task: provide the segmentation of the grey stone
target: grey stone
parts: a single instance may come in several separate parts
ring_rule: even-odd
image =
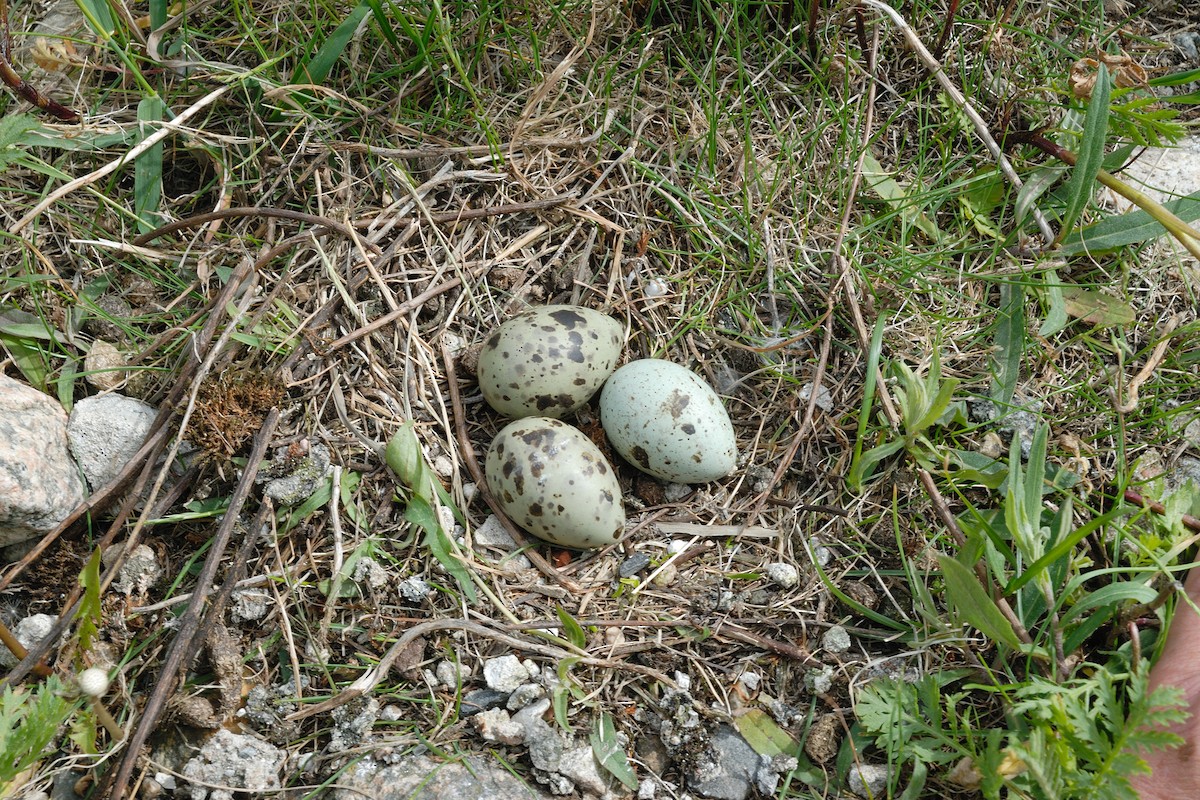
[[[472,723],[482,738],[489,742],[497,742],[508,745],[518,745],[525,741],[526,733],[525,726],[519,722],[514,722],[508,712],[502,709],[497,708],[483,711],[472,717]]]
[[[822,646],[825,651],[832,654],[838,654],[846,652],[851,647],[851,639],[849,634],[845,628],[839,625],[832,625],[825,633],[822,637]]]
[[[59,404],[46,395],[4,375],[0,375],[0,547],[39,537],[56,528],[85,497],[85,488],[78,469],[68,452],[67,415]]]
[[[531,678],[529,672],[516,656],[507,655],[485,660],[483,667],[483,672],[486,685],[493,690],[510,693]]]
[[[816,407],[827,412],[832,410],[834,404],[832,395],[829,389],[825,385],[818,386],[815,403]],[[810,382],[802,385],[797,394],[798,400],[805,405],[809,402],[813,392],[813,384]]]
[[[439,684],[449,689],[454,689],[461,685],[470,674],[470,669],[460,663],[456,663],[449,660],[442,660],[435,666],[435,676]]]
[[[328,748],[331,752],[341,752],[360,745],[368,736],[380,712],[381,704],[374,697],[364,698],[360,697],[333,710],[331,714],[334,724]]]
[[[70,415],[67,431],[71,449],[92,489],[97,490],[109,484],[129,462],[146,440],[157,413],[153,407],[139,400],[114,393],[82,399],[76,403]]]
[[[538,769],[548,773],[554,773],[558,771],[560,761],[566,748],[566,744],[562,736],[538,716],[525,721],[526,739],[532,764]]]
[[[338,778],[337,786],[332,795],[333,800],[451,800],[547,800],[549,795],[529,785],[500,765],[482,757],[471,756],[455,761],[437,761],[424,754],[407,758],[396,764],[384,767],[370,759],[361,760]]]
[[[13,633],[17,640],[27,649],[39,643],[50,634],[52,628],[56,621],[56,617],[48,614],[34,614],[21,619],[14,627]],[[5,647],[0,647],[0,666],[11,668],[17,664],[17,658]]]
[[[147,545],[139,544],[132,551],[118,572],[111,590],[127,596],[144,594],[162,578],[164,571],[156,553]],[[104,554],[103,560],[107,563],[111,562],[121,550],[115,547]]]
[[[433,591],[427,582],[420,578],[411,576],[399,582],[398,587],[398,592],[402,598],[411,603],[419,603],[432,593]]]
[[[557,772],[572,782],[587,796],[602,797],[608,792],[609,784],[596,760],[591,746],[585,745],[567,750],[560,756]]]
[[[517,572],[532,569],[532,564],[524,554],[513,553],[517,550],[517,544],[495,515],[489,515],[482,524],[474,530],[472,538],[476,552],[483,558],[503,569],[507,569]]]
[[[545,696],[546,692],[545,688],[539,684],[532,683],[528,683],[520,686],[512,692],[507,701],[506,706],[509,710],[516,711],[528,706]]]
[[[272,686],[256,685],[248,692],[244,707],[239,713],[252,723],[254,728],[273,743],[285,745],[294,739],[299,730],[299,722],[286,718],[298,708],[294,698],[295,686],[292,682]]]
[[[712,757],[698,759],[689,772],[688,787],[697,794],[715,800],[743,800],[749,795],[760,767],[760,756],[732,727],[722,724],[713,733],[711,739]]]
[[[781,562],[766,564],[765,571],[766,575],[772,582],[781,587],[787,589],[795,587],[799,582],[799,572],[796,567],[790,564]]]
[[[250,622],[262,619],[266,614],[272,602],[272,596],[263,590],[249,588],[247,589],[235,589],[231,595],[230,610],[231,616],[234,622]]]
[[[268,478],[263,491],[265,496],[269,497],[279,505],[291,506],[304,502],[320,487],[331,470],[330,452],[328,448],[321,444],[313,443],[306,454],[295,463],[289,462],[289,472],[285,475],[272,477],[270,468],[258,478],[259,483]]]
[[[623,561],[619,567],[618,573],[621,578],[628,578],[636,575],[650,565],[651,561],[650,557],[643,553],[635,553]]]
[[[251,736],[236,734],[220,727],[205,743],[198,755],[187,762],[182,769],[183,776],[190,782],[190,797],[194,800],[231,800],[244,792],[274,792],[281,789],[280,770],[286,759],[286,752]]]
[[[850,769],[847,778],[847,785],[851,792],[865,800],[879,800],[887,796],[887,786],[890,776],[890,769],[887,765],[865,764],[853,764]]]
[[[504,705],[510,693],[487,689],[479,689],[466,693],[462,700],[460,708],[460,716],[468,717],[486,710]]]
[[[804,677],[805,686],[814,694],[826,694],[831,690],[832,686],[833,672],[833,667],[827,665],[818,670],[809,670]]]
[[[369,557],[363,557],[356,563],[352,577],[355,582],[363,583],[376,590],[383,588],[389,581],[389,575],[385,568],[374,559]]]

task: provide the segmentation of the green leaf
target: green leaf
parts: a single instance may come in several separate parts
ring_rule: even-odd
[[[424,544],[439,563],[456,581],[460,589],[470,602],[476,602],[475,588],[470,573],[465,563],[457,553],[457,549],[447,532],[443,530],[434,507],[423,497],[414,495],[409,501],[405,511],[405,519],[422,529],[425,533]]]
[[[794,757],[801,755],[801,746],[790,733],[784,730],[762,709],[754,708],[741,715],[736,717],[734,721],[739,732],[759,755],[774,758],[779,755]]]
[[[403,484],[415,494],[431,502],[434,495],[431,486],[432,478],[415,432],[415,425],[411,419],[400,426],[387,444],[384,457],[387,464],[400,479]]]
[[[850,473],[849,484],[854,491],[861,487],[861,481],[871,473],[870,469],[864,471],[859,465],[861,461],[876,390],[878,370],[882,347],[882,338],[888,318],[886,313],[880,313],[873,328],[866,365],[862,405],[859,411],[853,461]]]
[[[1111,82],[1107,68],[1100,63],[1089,105],[1076,161],[1067,188],[1067,203],[1062,219],[1059,240],[1071,231],[1091,200],[1096,177],[1103,162],[1110,111],[1109,104],[1111,89]]]
[[[162,218],[158,212],[161,204],[163,159],[165,143],[161,141],[136,157],[134,164],[134,212],[137,217],[139,230],[143,233],[153,230],[162,223]],[[150,95],[140,100],[137,111],[138,127],[140,135],[139,142],[157,132],[157,126],[148,123],[162,123],[165,109],[162,99],[157,95]]]
[[[1063,285],[1062,291],[1066,312],[1071,316],[1101,327],[1119,326],[1132,324],[1136,316],[1132,307],[1126,302],[1098,291],[1085,289],[1071,285]]]
[[[308,62],[298,65],[292,77],[292,83],[321,85],[350,42],[361,23],[372,10],[369,3],[362,3],[353,9],[350,13],[326,40]]]
[[[629,763],[627,756],[616,733],[611,714],[601,713],[597,719],[590,740],[593,752],[597,762],[629,789],[634,790],[638,789],[639,782]]]
[[[852,488],[861,487],[862,483],[873,474],[875,468],[879,463],[902,449],[904,445],[903,439],[892,439],[869,450],[860,457],[852,466],[847,481]]]
[[[586,647],[587,639],[586,633],[577,621],[560,605],[557,608],[557,615],[560,622],[563,626],[564,638],[577,648],[582,650]]]
[[[29,114],[16,113],[0,117],[0,171],[26,155],[26,148],[22,145],[27,133],[41,128],[41,122]]]
[[[1059,560],[1067,557],[1077,543],[1094,531],[1106,525],[1114,519],[1126,513],[1124,509],[1116,508],[1090,520],[1059,541],[1027,567],[1024,571],[1006,586],[1004,592],[1006,596],[1014,593],[1052,564]],[[1134,593],[1141,595],[1140,591]]]
[[[989,397],[997,404],[1006,405],[1012,401],[1019,379],[1026,338],[1024,306],[1024,285],[1003,282],[1000,286],[1000,307],[997,314],[996,330],[993,339],[994,344],[992,362],[993,381]]]
[[[950,606],[961,619],[997,643],[1006,645],[1014,650],[1020,650],[1021,644],[1010,623],[989,596],[972,570],[950,556],[938,554],[937,558],[945,582],[947,598]]]
[[[1060,250],[1064,256],[1073,256],[1087,253],[1102,254],[1128,246],[1154,240],[1166,234],[1166,229],[1148,212],[1142,208],[1124,214],[1107,217],[1096,223],[1073,232],[1064,238]],[[1186,196],[1162,203],[1164,207],[1186,224],[1200,219],[1200,190]]]
[[[79,578],[80,585],[84,590],[76,616],[77,624],[77,634],[81,651],[86,652],[91,648],[93,640],[98,633],[99,625],[103,619],[100,590],[101,578],[101,553],[99,547],[93,551]]]
[[[1038,335],[1042,337],[1048,337],[1064,329],[1069,321],[1065,300],[1060,282],[1055,270],[1049,269],[1043,277],[1047,310],[1046,316],[1038,330]]]
[[[914,225],[936,243],[944,242],[945,237],[934,221],[918,208],[917,204],[900,185],[882,166],[872,154],[865,153],[863,163],[863,180],[866,186],[888,205],[897,209],[904,220],[910,224]]]

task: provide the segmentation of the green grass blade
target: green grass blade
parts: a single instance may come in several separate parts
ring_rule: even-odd
[[[1068,198],[1059,235],[1060,239],[1073,229],[1092,197],[1095,181],[1103,162],[1109,118],[1109,103],[1111,91],[1111,81],[1106,67],[1101,63],[1098,70],[1085,122],[1081,144],[1068,186]]]
[[[372,10],[369,4],[363,3],[353,9],[350,13],[318,49],[310,60],[297,66],[292,78],[293,83],[323,84],[335,64],[351,41],[360,24]]]

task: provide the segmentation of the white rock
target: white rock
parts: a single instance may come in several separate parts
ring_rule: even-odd
[[[162,578],[164,570],[155,551],[145,544],[139,544],[132,551],[120,569],[112,585],[113,590],[126,596],[143,594]]]
[[[248,735],[239,735],[222,728],[206,741],[198,755],[187,762],[182,769],[183,777],[191,781],[190,792],[191,800],[233,800],[235,793],[276,792],[282,788],[279,773],[286,760],[286,752]]]
[[[832,410],[833,406],[833,400],[832,395],[829,389],[822,384],[818,389],[815,404],[815,406],[827,412]],[[813,387],[812,382],[802,385],[798,392],[798,400],[803,404],[807,404],[812,395]]]
[[[157,414],[155,409],[142,401],[117,394],[109,394],[82,399],[74,405],[68,424],[67,432],[71,448],[89,484],[94,490],[102,488],[115,479],[145,441]]]
[[[809,691],[815,694],[823,694],[827,693],[831,690],[834,670],[832,666],[826,665],[818,670],[811,670],[805,674],[804,682]]]
[[[853,793],[866,800],[879,800],[887,796],[886,790],[890,774],[890,769],[887,765],[865,764],[856,764],[851,766],[848,775],[848,786]]]
[[[455,663],[449,660],[442,660],[435,666],[435,674],[437,682],[448,689],[457,689],[466,677],[470,675],[470,669],[461,663]]]
[[[48,636],[56,621],[56,617],[48,614],[33,614],[20,620],[13,629],[13,633],[19,642],[27,649],[39,643]],[[18,663],[16,658],[4,647],[0,647],[0,666],[11,667]]]
[[[56,528],[85,497],[85,488],[77,467],[68,450],[67,416],[62,407],[48,396],[5,375],[0,375],[0,547],[40,536]]]
[[[482,524],[473,533],[473,541],[476,551],[482,558],[503,568],[519,571],[532,570],[532,564],[524,554],[513,554],[517,547],[516,543],[495,515],[489,515]]]
[[[766,565],[765,570],[766,575],[772,582],[781,587],[787,589],[795,587],[799,582],[799,572],[796,567],[790,564],[781,562],[777,562]]]
[[[235,622],[247,622],[260,620],[266,615],[273,598],[264,590],[252,589],[247,589],[235,589],[231,595],[230,610],[231,616]]]
[[[851,645],[851,639],[849,634],[843,626],[835,625],[829,628],[822,637],[822,646],[826,652],[833,654],[839,654],[847,651]]]
[[[480,735],[485,741],[502,743],[508,745],[518,745],[524,742],[526,734],[525,726],[512,720],[508,712],[503,709],[489,709],[474,715],[471,719],[473,724]]]
[[[493,690],[503,692],[512,692],[530,679],[529,672],[516,656],[507,655],[485,660],[483,667],[483,672],[486,685]]]
[[[560,758],[558,765],[558,772],[573,782],[586,795],[601,797],[606,793],[608,786],[595,759],[591,746],[582,746],[565,751]]]

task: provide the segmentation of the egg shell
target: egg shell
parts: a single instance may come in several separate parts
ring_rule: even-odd
[[[611,317],[588,308],[568,305],[550,305],[526,311],[504,322],[485,339],[479,357],[477,374],[481,391],[489,405],[503,415],[516,418],[535,416],[560,418],[576,410],[589,400],[612,373],[619,359],[624,337],[623,326]]]
[[[643,359],[628,363],[616,371],[604,386],[599,403],[602,425],[614,449],[635,467],[662,480],[679,483],[701,483],[724,477],[734,469],[737,455],[736,438],[730,419],[719,397],[705,381],[685,367],[661,359]]]
[[[485,477],[489,490],[514,522],[536,536],[564,547],[586,549],[614,543],[623,533],[624,515],[620,488],[614,470],[598,447],[582,432],[570,425],[549,417],[528,417],[510,423],[498,433],[488,449],[485,464]]]

